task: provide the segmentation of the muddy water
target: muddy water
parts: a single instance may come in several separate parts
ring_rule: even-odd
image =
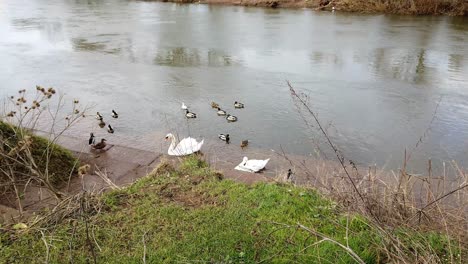
[[[33,87],[37,84],[55,87],[69,98],[77,98],[109,116],[110,109],[115,108],[122,116],[117,120],[110,120],[117,132],[111,136],[98,128],[92,118],[76,127],[71,133],[85,137],[92,130],[118,144],[149,149],[166,149],[161,137],[168,132],[204,137],[215,142],[217,133],[230,133],[233,143],[228,152],[235,152],[240,139],[250,139],[252,148],[263,150],[266,157],[271,150],[282,149],[296,155],[318,156],[317,145],[323,150],[321,157],[333,157],[314,128],[308,128],[296,111],[285,83],[286,78],[300,91],[308,95],[312,106],[345,156],[364,166],[375,164],[393,169],[400,165],[405,147],[411,149],[425,133],[423,141],[412,155],[411,167],[422,172],[429,157],[437,164],[451,159],[468,166],[468,19],[441,17],[368,16],[334,13],[319,13],[308,10],[280,10],[132,1],[114,1],[4,0],[0,5],[0,96],[10,95],[19,89]],[[239,122],[229,124],[213,112],[208,104],[215,100],[225,109],[239,117]],[[186,121],[180,109],[183,100],[198,116],[197,120]],[[246,103],[245,110],[234,110],[232,104],[236,100]],[[434,120],[433,114],[440,99],[440,104]],[[216,150],[217,142],[209,145]]]

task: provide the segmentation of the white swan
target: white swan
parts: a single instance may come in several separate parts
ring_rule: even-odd
[[[187,110],[188,108],[183,101],[182,104],[181,109],[183,110]]]
[[[237,166],[235,168],[236,170],[249,172],[253,173],[258,172],[265,168],[266,164],[268,163],[270,159],[262,160],[250,160],[246,157],[244,157],[242,162]]]
[[[170,133],[166,135],[165,139],[167,140],[171,139],[171,143],[168,150],[168,154],[172,156],[184,156],[199,152],[205,140],[201,140],[201,142],[196,142],[198,141],[190,137],[182,139],[176,146],[176,140],[174,135]]]

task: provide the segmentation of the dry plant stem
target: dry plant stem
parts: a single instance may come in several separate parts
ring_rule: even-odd
[[[289,82],[290,81],[287,81],[287,85],[288,85],[292,96],[298,100],[303,106],[312,116],[316,122],[320,130],[326,139],[330,147],[331,147],[335,154],[341,166],[346,174],[354,189],[364,204],[366,208],[371,215],[373,215],[373,214],[372,210],[368,207],[366,202],[360,191],[358,189],[355,183],[347,169],[346,165],[344,163],[344,159],[335,145],[322,126],[321,123],[316,115],[310,108],[304,100],[297,94],[295,90]],[[376,216],[374,217],[376,221],[380,222],[379,221]]]
[[[41,236],[42,234],[41,238],[44,243],[44,244],[46,248],[46,258],[45,262],[46,264],[49,263],[50,248],[48,243],[45,237],[44,231],[40,230]]]
[[[348,254],[357,262],[361,264],[365,264],[365,263],[352,249],[347,246],[342,244],[335,240],[317,231],[311,229],[299,223],[296,224],[298,225],[293,226],[282,223],[269,221],[267,222],[273,224],[286,228],[295,229],[301,229],[311,234],[312,235],[319,237],[323,240],[323,242],[327,241],[332,243],[340,247],[345,250],[347,254]]]
[[[11,146],[7,141],[0,138],[2,144],[15,152],[6,153],[0,150],[0,159],[4,159],[8,168],[4,169],[0,168],[0,172],[7,177],[17,200],[18,210],[21,216],[24,210],[21,200],[21,196],[30,185],[35,185],[48,191],[59,201],[64,197],[63,193],[59,192],[50,181],[49,165],[53,152],[54,145],[62,134],[69,129],[83,117],[88,109],[86,106],[83,111],[77,107],[79,102],[73,102],[72,112],[67,115],[66,122],[60,129],[56,130],[56,126],[61,119],[60,115],[65,104],[64,97],[60,95],[57,105],[46,104],[55,92],[54,88],[45,89],[37,86],[37,91],[32,105],[26,104],[28,96],[25,90],[20,90],[18,98],[12,97],[8,100],[4,101],[4,112],[10,111],[9,115],[4,115],[5,123],[13,132],[18,141],[18,146]],[[49,134],[49,140],[44,151],[45,164],[39,164],[45,168],[40,169],[34,157],[30,143],[28,140],[31,131],[34,131],[42,115],[47,112],[52,122]],[[29,174],[15,171],[14,167],[20,165],[28,170]],[[41,109],[41,105],[45,105],[45,109]],[[19,190],[21,185],[24,190]],[[22,141],[24,145],[19,145]]]
[[[143,249],[143,256],[142,258],[143,264],[146,264],[146,257],[147,251],[145,237],[148,231],[144,232],[144,233],[142,237]]]
[[[438,110],[443,98],[443,96],[441,96],[438,101],[432,115],[432,117],[427,127],[421,136],[418,140],[414,147],[413,147],[409,153],[405,158],[405,165],[411,158],[411,156],[416,150],[427,136],[430,131],[435,120],[437,116]]]
[[[93,243],[92,243],[89,235],[89,231],[88,218],[85,205],[84,202],[85,202],[84,195],[81,199],[81,210],[82,218],[84,221],[85,225],[86,239],[86,243],[88,246],[93,258],[94,263],[96,264],[97,262],[96,256]]]

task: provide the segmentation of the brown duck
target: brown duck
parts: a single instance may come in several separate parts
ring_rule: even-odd
[[[106,139],[101,139],[101,142],[100,142],[96,144],[92,145],[93,148],[99,150],[103,149],[107,146],[106,141]]]

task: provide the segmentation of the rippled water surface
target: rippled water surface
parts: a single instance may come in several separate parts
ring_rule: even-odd
[[[129,1],[7,0],[0,2],[0,95],[5,96],[23,88],[33,88],[37,84],[54,87],[71,98],[78,98],[107,114],[113,107],[121,113],[121,118],[113,124],[118,133],[113,140],[150,148],[161,143],[156,136],[171,131],[216,139],[217,133],[230,133],[236,145],[242,139],[251,139],[251,147],[266,150],[283,148],[290,153],[315,156],[314,145],[319,140],[315,128],[309,129],[296,111],[285,81],[290,80],[297,90],[308,94],[311,105],[345,156],[363,165],[375,164],[396,169],[401,162],[405,148],[411,149],[425,132],[426,136],[412,157],[414,169],[421,170],[429,157],[437,162],[455,160],[468,166],[468,20],[462,18],[340,14],[336,13],[319,13],[308,10],[285,10]],[[239,122],[229,124],[215,114],[208,104],[213,100],[239,117]],[[179,108],[182,100],[198,115],[198,119],[187,122]],[[84,136],[96,127],[81,125],[75,133]],[[234,110],[232,104],[236,99],[246,104],[245,110]],[[426,131],[439,101],[440,105],[430,130]],[[321,144],[328,157],[330,152]]]

